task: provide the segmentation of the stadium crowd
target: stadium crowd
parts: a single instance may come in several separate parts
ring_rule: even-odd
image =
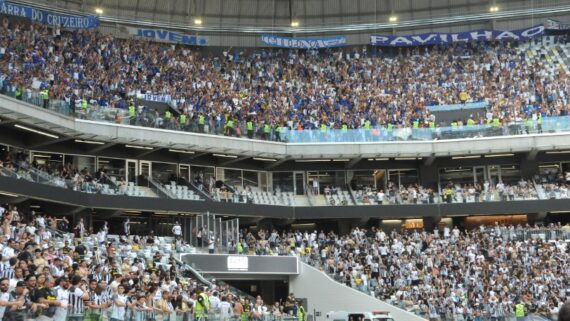
[[[524,304],[525,313],[538,313],[554,319],[564,303],[570,301],[570,248],[567,243],[570,238],[570,225],[552,224],[541,230],[536,226],[507,225],[495,223],[495,226],[482,226],[470,231],[461,231],[456,227],[436,228],[433,232],[410,230],[386,232],[374,227],[370,229],[356,228],[346,235],[313,231],[284,233],[261,231],[256,234],[249,231],[242,240],[243,245],[259,255],[280,253],[299,254],[308,262],[330,274],[338,281],[432,320],[504,320],[514,316],[516,304]],[[529,237],[533,231],[546,234],[541,237]]]
[[[539,124],[543,116],[567,116],[569,79],[566,74],[538,60],[528,58],[524,44],[502,42],[458,44],[369,53],[366,49],[311,51],[280,50],[274,51],[263,50],[246,55],[235,51],[216,55],[180,45],[163,44],[134,39],[118,39],[97,31],[66,31],[37,24],[30,24],[4,18],[0,30],[0,73],[4,92],[13,91],[19,100],[38,93],[47,107],[50,100],[64,100],[79,111],[90,106],[107,106],[124,110],[133,123],[169,128],[233,135],[279,139],[279,128],[304,129],[396,128],[403,127],[471,126],[475,124],[504,124],[529,121]],[[449,124],[441,124],[426,108],[431,105],[456,104],[483,101],[488,104],[487,112],[456,120]],[[170,96],[180,114],[162,113],[139,106],[136,93]]]
[[[221,320],[238,319],[243,321],[268,319],[277,320],[284,316],[293,314],[304,320],[304,312],[292,294],[282,302],[266,305],[260,296],[254,298],[231,289],[228,285],[216,282],[205,284],[187,273],[185,265],[175,259],[171,251],[166,250],[172,244],[161,244],[160,238],[151,233],[142,237],[130,235],[127,221],[125,232],[118,240],[109,237],[107,223],[96,233],[91,233],[92,227],[85,225],[82,219],[73,229],[76,235],[63,233],[61,229],[71,230],[69,223],[41,213],[24,213],[15,206],[0,206],[2,233],[0,243],[0,319],[9,321],[26,320],[64,321],[68,320],[159,321],[176,321],[193,320],[215,315]]]

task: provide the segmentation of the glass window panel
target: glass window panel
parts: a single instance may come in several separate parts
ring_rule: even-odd
[[[244,169],[243,174],[243,186],[244,188],[251,187],[256,189],[260,189],[259,182],[259,173],[254,171],[245,171]]]
[[[223,169],[224,174],[224,178],[223,180],[225,184],[231,187],[236,188],[242,188],[242,170],[230,169]]]
[[[125,177],[125,159],[118,159],[98,157],[98,169],[104,169],[109,177],[113,180],[118,181]]]
[[[64,158],[66,165],[70,165],[72,168],[76,168],[80,171],[88,171],[91,173],[96,173],[95,166],[95,157],[82,156],[70,155],[65,155]],[[99,179],[99,175],[96,175],[96,178]],[[98,174],[99,170],[97,170]]]
[[[60,172],[63,168],[63,154],[53,154],[41,152],[33,152],[32,155],[32,162],[34,162],[39,169],[51,174],[55,175]]]
[[[206,166],[191,166],[190,171],[192,182],[197,186],[203,185],[209,186],[211,177],[215,181],[216,178],[215,169],[214,167]],[[224,175],[223,174],[223,169],[220,169],[220,174]]]
[[[418,182],[418,173],[416,169],[406,169],[402,170],[399,170],[400,181],[400,185],[408,186],[413,184],[417,184]]]
[[[519,165],[501,165],[501,178],[503,183],[507,185],[514,185],[518,183],[519,182],[521,178]]]
[[[467,185],[472,185],[474,181],[473,172],[473,167],[457,167],[453,168],[441,168],[439,174],[439,183],[442,188],[450,183],[454,184],[458,184],[462,186]]]
[[[385,170],[379,169],[381,170],[356,171],[348,171],[347,173],[350,184],[353,190],[360,190],[369,187],[373,189],[383,189],[385,184],[386,174]]]
[[[175,164],[168,163],[152,162],[152,173],[153,179],[164,184],[168,184],[171,181],[176,181],[177,175],[177,165]]]
[[[273,188],[275,191],[279,190],[282,192],[294,192],[293,173],[294,172],[273,172],[272,174]]]
[[[561,168],[559,163],[544,163],[539,165],[539,174],[541,177],[542,181],[547,182],[551,182],[555,180],[556,178],[557,173],[560,169]]]

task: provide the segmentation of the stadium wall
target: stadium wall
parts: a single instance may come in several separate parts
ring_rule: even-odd
[[[320,317],[316,317],[317,321],[322,320],[326,320],[326,313],[333,311],[359,312],[385,311],[389,311],[392,316],[395,320],[418,321],[424,321],[425,319],[361,292],[355,289],[346,286],[334,280],[327,276],[322,272],[302,262],[299,275],[290,277],[289,287],[291,292],[295,293],[296,298],[307,298],[307,314],[313,314],[320,311]]]

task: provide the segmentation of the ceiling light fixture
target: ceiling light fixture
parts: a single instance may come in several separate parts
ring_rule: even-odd
[[[76,139],[75,142],[78,143],[92,144],[97,145],[102,145],[106,144],[104,142],[92,141],[88,140],[84,140]]]
[[[145,146],[129,145],[124,145],[128,148],[141,149],[151,150],[154,148]]]
[[[27,127],[22,125],[16,124],[15,127],[31,132],[35,133],[49,137],[57,139],[59,138],[59,136],[51,134],[41,131],[31,128]]]

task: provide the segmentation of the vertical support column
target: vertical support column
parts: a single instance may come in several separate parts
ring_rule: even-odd
[[[235,238],[236,242],[239,242],[240,241],[239,236],[239,218],[236,218],[235,229]]]

